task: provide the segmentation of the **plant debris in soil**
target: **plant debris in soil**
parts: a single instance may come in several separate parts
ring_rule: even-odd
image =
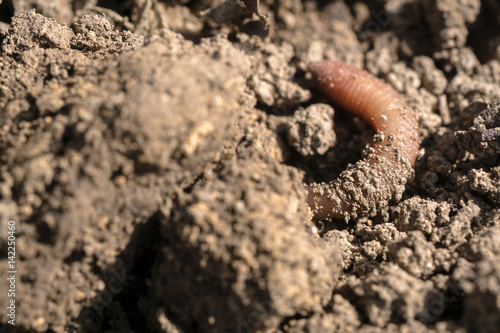
[[[180,1],[0,0],[0,188],[1,268],[15,261],[15,297],[5,291],[13,287],[2,271],[0,305],[15,299],[15,317],[0,316],[1,331],[35,332],[499,332],[500,324],[500,6],[496,0],[481,0],[266,1]],[[364,69],[393,86],[416,112],[422,142],[418,160],[401,199],[361,217],[312,223],[302,184],[334,180],[348,165],[356,163],[374,133],[367,125],[328,102],[316,89],[306,68],[309,62],[326,59],[340,60]],[[9,253],[7,233],[9,221],[15,221],[15,257]]]

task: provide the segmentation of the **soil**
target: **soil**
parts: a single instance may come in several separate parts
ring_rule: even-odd
[[[500,5],[494,0],[253,1],[249,0],[193,1],[0,0],[0,228],[2,332],[487,332],[500,332]],[[417,113],[421,137],[421,151],[403,196],[367,216],[313,223],[305,199],[304,183],[334,180],[348,165],[356,163],[375,133],[364,123],[331,104],[316,89],[306,68],[308,62],[323,59],[341,60],[365,69],[395,87]],[[15,221],[15,256],[8,247],[9,221]],[[6,280],[9,262],[16,271],[14,284]],[[15,299],[15,321],[5,307]],[[6,291],[15,287],[15,297]]]

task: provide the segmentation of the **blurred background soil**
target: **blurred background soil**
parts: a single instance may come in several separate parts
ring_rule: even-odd
[[[0,265],[2,269],[0,303],[6,312],[7,221],[16,221],[16,326],[9,325],[5,313],[0,318],[1,332],[500,332],[500,6],[496,0],[368,0],[364,1],[232,0],[223,1],[89,0],[0,0]],[[305,64],[320,59],[337,59],[361,67],[394,86],[416,111],[422,140],[420,155],[403,198],[374,213],[348,221],[338,220],[313,223],[305,202],[304,183],[333,180],[350,163],[355,163],[374,133],[366,124],[329,104],[314,87]]]

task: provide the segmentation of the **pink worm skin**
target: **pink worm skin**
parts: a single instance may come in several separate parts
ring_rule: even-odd
[[[313,213],[313,220],[344,217],[346,220],[384,207],[391,199],[401,197],[407,179],[413,174],[413,165],[417,157],[419,146],[418,124],[413,111],[406,103],[400,94],[390,86],[365,71],[338,61],[321,61],[310,63],[308,67],[319,89],[333,103],[367,122],[377,133],[365,156],[353,166],[344,171],[337,179],[327,184],[323,183],[319,184],[314,183],[305,187],[307,191],[307,202]]]

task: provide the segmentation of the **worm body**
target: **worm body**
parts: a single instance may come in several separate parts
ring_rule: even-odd
[[[307,202],[313,213],[315,220],[343,217],[347,219],[376,210],[387,205],[392,198],[399,200],[403,192],[407,180],[413,173],[413,165],[417,157],[419,146],[418,124],[413,111],[406,103],[400,94],[389,85],[376,78],[367,72],[344,63],[335,61],[321,61],[309,64],[308,68],[322,93],[333,103],[367,122],[377,133],[362,159],[346,170],[335,180],[329,183],[307,185]]]

